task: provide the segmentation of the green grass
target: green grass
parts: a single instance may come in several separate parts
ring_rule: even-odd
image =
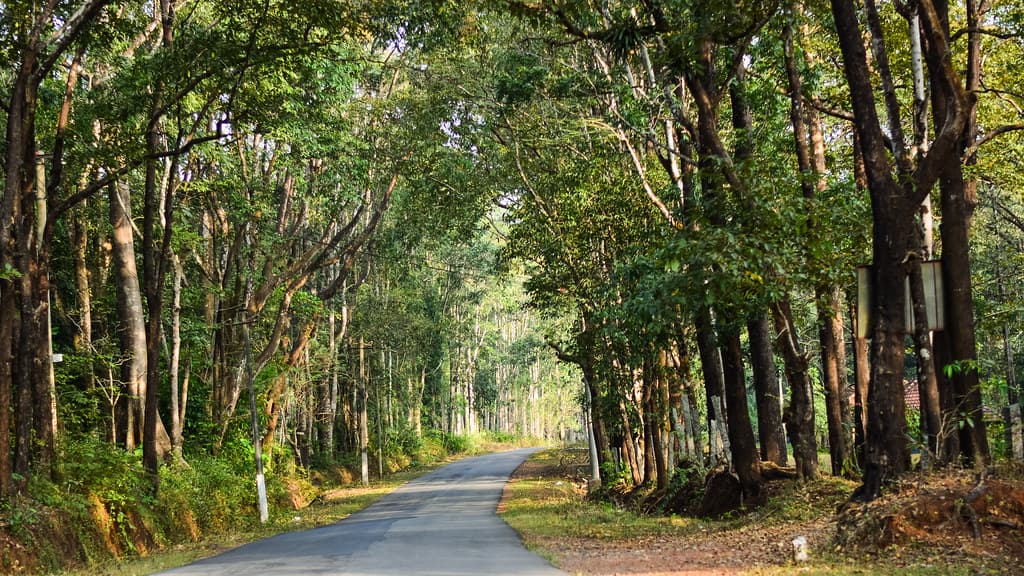
[[[809,484],[786,483],[776,485],[768,503],[760,508],[719,520],[641,514],[616,507],[610,503],[585,498],[569,478],[565,478],[564,451],[548,450],[534,455],[530,460],[542,466],[543,475],[520,479],[513,483],[502,516],[522,536],[528,547],[541,555],[557,561],[557,550],[572,546],[569,541],[576,539],[622,543],[627,542],[641,543],[652,538],[678,538],[680,547],[699,542],[700,537],[718,533],[727,539],[735,538],[736,546],[776,526],[779,532],[806,522],[820,526],[834,523],[833,516],[839,504],[845,501],[856,486],[854,482],[828,476]],[[1014,574],[1014,569],[1001,560],[962,556],[958,551],[908,545],[891,547],[872,553],[839,554],[826,550],[812,550],[810,560],[799,564],[789,563],[776,567],[749,568],[744,574],[763,576],[780,576],[793,574],[838,576],[859,575],[925,576],[983,574]],[[552,470],[560,467],[562,474],[551,474]]]
[[[514,528],[529,539],[540,537],[569,537],[593,539],[622,539],[637,537],[688,533],[700,530],[704,523],[687,518],[646,516],[616,507],[609,503],[584,499],[570,480],[559,477],[542,477],[515,481],[511,487],[511,497],[507,501],[502,517]],[[559,450],[547,450],[536,454],[530,459],[545,465],[559,465],[564,459]]]
[[[767,505],[748,514],[737,514],[720,520],[713,520],[676,516],[646,515],[615,506],[611,503],[584,498],[568,479],[552,476],[517,481],[512,486],[512,498],[507,501],[503,518],[521,533],[541,537],[564,536],[612,540],[664,536],[687,536],[702,532],[723,530],[756,522],[791,522],[807,520],[830,515],[839,501],[852,491],[854,485],[846,480],[830,478],[809,486],[789,485]],[[565,459],[560,450],[547,450],[534,455],[531,459],[546,466],[558,465]]]

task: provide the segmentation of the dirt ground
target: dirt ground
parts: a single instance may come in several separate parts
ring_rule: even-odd
[[[813,520],[789,521],[754,511],[748,521],[728,523],[727,527],[713,523],[697,534],[598,540],[578,538],[529,537],[530,542],[551,556],[557,565],[571,574],[599,575],[692,576],[719,576],[749,573],[783,574],[798,571],[794,561],[793,538],[804,536],[817,567],[826,564],[887,568],[886,573],[900,573],[901,567],[936,567],[942,574],[944,565],[982,574],[1018,574],[1024,558],[1024,474],[1019,470],[1009,473],[1010,478],[979,477],[969,472],[946,473],[940,476],[919,476],[893,487],[888,495],[868,505],[843,504],[838,510],[825,510]],[[514,473],[512,480],[564,476],[564,469],[530,460]]]

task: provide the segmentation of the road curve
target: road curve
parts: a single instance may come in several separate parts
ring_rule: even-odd
[[[357,576],[462,575],[515,575],[534,576],[565,575],[543,559],[524,548],[516,532],[496,515],[496,507],[504,485],[512,472],[534,449],[522,449],[463,459],[409,482],[362,511],[332,525],[310,530],[288,533],[261,540],[162,574],[178,576],[347,575]]]

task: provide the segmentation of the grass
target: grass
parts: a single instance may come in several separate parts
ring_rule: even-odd
[[[810,484],[772,483],[770,501],[760,508],[719,520],[643,514],[585,497],[581,483],[571,480],[578,475],[579,466],[565,467],[565,451],[549,450],[536,453],[518,473],[505,495],[503,518],[520,533],[528,547],[558,564],[561,553],[595,554],[599,563],[603,549],[640,549],[648,542],[659,542],[654,548],[681,550],[704,548],[730,555],[748,548],[761,550],[739,555],[751,559],[743,574],[763,576],[779,576],[792,574],[841,576],[860,575],[922,576],[1015,573],[1009,565],[997,560],[961,554],[955,549],[910,544],[854,553],[836,552],[829,543],[835,525],[834,512],[856,487],[854,482],[828,476]],[[789,560],[785,543],[797,533],[818,534],[819,545],[813,549],[807,562],[796,564]],[[777,543],[774,548],[757,544],[765,540]],[[603,542],[605,546],[592,546],[596,542]],[[573,565],[563,565],[563,569],[573,569]]]
[[[502,517],[529,542],[542,538],[555,538],[564,537],[603,540],[615,540],[672,534],[690,533],[701,529],[701,522],[679,517],[666,517],[644,516],[608,503],[584,499],[577,485],[564,477],[545,474],[538,476],[518,479],[511,484]],[[546,450],[531,456],[530,463],[536,469],[551,470],[564,464],[565,457],[561,450]]]
[[[584,498],[582,490],[566,478],[557,475],[545,474],[513,482],[502,518],[523,534],[540,537],[572,537],[607,540],[669,536],[689,536],[708,531],[718,531],[745,525],[752,521],[781,523],[810,520],[829,515],[842,496],[836,496],[852,490],[852,484],[842,479],[829,479],[810,486],[788,485],[766,506],[747,514],[740,514],[718,520],[711,520],[678,516],[646,515],[607,502]],[[545,450],[531,457],[531,462],[537,470],[553,470],[564,466],[565,456],[562,450]]]

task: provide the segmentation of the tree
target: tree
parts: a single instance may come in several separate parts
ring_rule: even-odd
[[[48,377],[50,363],[48,339],[49,282],[48,277],[49,244],[60,200],[62,149],[56,146],[46,192],[37,189],[37,147],[36,124],[40,106],[39,91],[42,84],[76,46],[82,36],[94,23],[109,2],[105,0],[92,0],[67,13],[64,5],[58,14],[56,4],[33,2],[6,6],[1,10],[9,25],[8,45],[4,51],[15,69],[4,108],[6,112],[3,197],[0,207],[0,313],[0,382],[0,444],[0,496],[8,495],[12,471],[27,479],[32,459],[46,475],[53,460],[56,424],[53,406],[54,400]],[[14,468],[9,468],[8,416],[16,382],[18,398]],[[64,117],[58,129],[57,143],[62,142],[68,120]],[[36,202],[37,195],[47,199],[41,204]],[[29,441],[32,435],[39,440],[35,443]]]
[[[906,445],[902,378],[905,268],[904,255],[910,250],[914,218],[917,208],[939,178],[942,167],[956,162],[958,141],[962,138],[969,113],[970,101],[949,58],[947,38],[934,5],[928,0],[921,1],[922,33],[940,58],[931,60],[929,66],[935,90],[944,90],[947,95],[947,112],[936,127],[936,136],[929,151],[913,164],[907,154],[883,39],[874,37],[875,55],[882,76],[893,149],[892,161],[875,106],[875,95],[854,3],[834,0],[831,4],[848,83],[860,150],[863,157],[872,205],[874,226],[872,284],[875,300],[871,330],[874,361],[868,398],[866,466],[863,485],[855,497],[869,500],[878,496],[881,484],[909,468],[909,453]],[[868,2],[869,20],[877,20],[873,2]]]

